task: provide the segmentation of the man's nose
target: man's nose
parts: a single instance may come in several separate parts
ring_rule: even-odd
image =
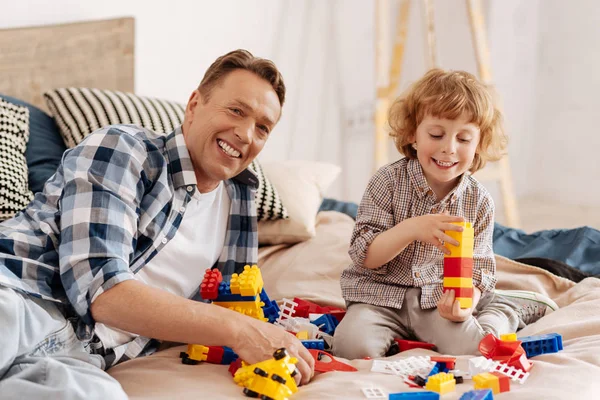
[[[241,141],[244,143],[250,143],[252,139],[254,131],[254,124],[250,122],[243,122],[238,125],[235,130],[235,134],[239,139]]]

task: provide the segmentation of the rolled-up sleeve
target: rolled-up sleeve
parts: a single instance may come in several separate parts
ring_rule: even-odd
[[[109,126],[90,135],[80,145],[65,153],[61,168],[64,179],[64,189],[60,198],[61,230],[59,249],[60,276],[68,299],[78,314],[88,326],[93,323],[90,308],[92,301],[100,294],[120,282],[135,278],[129,268],[135,246],[140,204],[145,190],[144,165],[148,156],[144,144],[133,136]]]
[[[355,225],[350,244],[349,253],[354,265],[363,267],[368,248],[378,235],[393,227],[394,223],[392,199],[392,178],[387,170],[381,169],[373,176],[369,182],[358,209]]]
[[[488,292],[494,290],[497,281],[496,274],[496,266],[495,257],[493,251],[494,208],[493,198],[487,193],[478,206],[477,218],[474,228],[473,276],[473,282],[474,286],[480,289],[482,293]]]

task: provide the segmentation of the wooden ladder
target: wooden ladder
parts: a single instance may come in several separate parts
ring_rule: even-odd
[[[376,134],[375,139],[375,169],[379,168],[388,162],[388,148],[389,144],[387,127],[387,115],[389,108],[397,94],[400,81],[402,65],[407,35],[408,18],[410,13],[411,0],[400,0],[396,22],[396,28],[391,61],[387,61],[385,57],[388,51],[390,42],[389,33],[390,29],[388,14],[390,7],[390,0],[377,0],[376,7],[376,57],[377,99],[375,119]],[[465,0],[470,24],[479,77],[482,83],[498,98],[492,80],[489,51],[485,29],[485,25],[481,5],[481,0]],[[486,166],[483,170],[478,171],[475,175],[482,182],[493,182],[498,184],[502,198],[504,215],[507,225],[514,227],[519,227],[519,218],[510,165],[508,157],[505,155],[498,163]],[[427,59],[429,68],[437,67],[436,52],[436,42],[432,0],[422,0],[425,13],[427,44]]]

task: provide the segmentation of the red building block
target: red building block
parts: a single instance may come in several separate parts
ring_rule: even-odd
[[[220,271],[215,269],[216,270],[207,270],[202,281],[200,285],[200,291],[201,297],[205,300],[216,300],[218,296],[219,283],[222,282],[222,275]]]
[[[242,360],[239,358],[236,359],[236,360],[231,363],[229,368],[228,371],[232,374],[230,375],[234,376],[237,370],[242,367]]]
[[[455,366],[456,357],[446,356],[434,356],[429,358],[432,362],[436,362],[445,363],[446,367],[450,370],[453,370]]]
[[[473,262],[473,258],[459,257],[445,257],[444,260],[444,277],[472,277]]]
[[[521,345],[521,341],[503,341],[497,338],[493,334],[489,334],[480,341],[479,350],[484,357],[505,363],[509,365],[527,372],[532,368],[532,364],[526,357],[525,351]]]
[[[207,356],[206,362],[216,364],[221,364],[223,358],[224,352],[224,351],[223,347],[219,346],[207,346],[209,349]]]
[[[456,298],[462,297],[471,298],[473,297],[473,287],[444,287],[442,292],[446,292],[454,289],[455,295]]]
[[[393,339],[398,343],[399,349],[400,353],[401,352],[412,349],[419,348],[434,350],[437,348],[434,344],[424,342],[414,341],[399,339]]]

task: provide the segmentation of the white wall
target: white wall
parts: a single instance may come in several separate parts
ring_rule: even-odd
[[[106,0],[101,3],[76,0],[26,0],[16,1],[0,0],[0,28],[126,16],[136,17],[136,93],[185,102],[208,66],[218,56],[234,48],[246,48],[257,55],[273,59],[282,71],[288,87],[288,94],[283,116],[261,157],[268,160],[299,159],[330,161],[342,166],[345,172],[328,194],[358,202],[373,170],[373,114],[375,94],[374,27],[374,1],[358,0],[171,0],[167,2],[152,2],[140,0]],[[596,50],[600,31],[600,12],[594,0],[582,0],[566,3],[560,0],[487,0],[487,9],[492,68],[499,93],[503,99],[507,126],[511,138],[510,151],[517,193],[521,196],[550,196],[576,204],[600,204],[600,185],[597,150],[600,146],[600,134],[596,134],[594,116],[599,105],[600,53]],[[434,0],[440,67],[477,72],[464,0]],[[401,89],[425,72],[422,2],[413,0]],[[390,20],[395,20],[395,11],[390,9]],[[398,157],[391,145],[390,156]]]

